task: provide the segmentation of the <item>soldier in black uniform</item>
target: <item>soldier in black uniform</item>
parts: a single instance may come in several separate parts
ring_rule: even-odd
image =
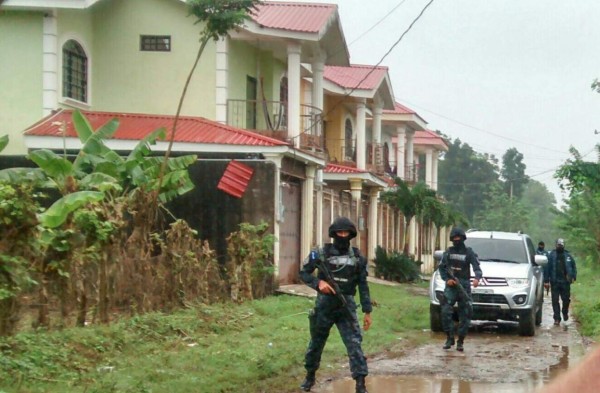
[[[367,260],[360,253],[358,249],[350,246],[350,240],[357,236],[356,226],[347,217],[338,217],[329,228],[329,236],[333,238],[335,242],[326,244],[322,249],[312,250],[308,257],[304,260],[300,275],[302,280],[309,286],[318,291],[314,312],[309,316],[311,328],[311,338],[305,357],[305,367],[307,374],[305,379],[301,386],[302,390],[309,391],[315,383],[315,374],[320,364],[321,356],[332,326],[336,325],[347,350],[353,379],[356,379],[356,393],[366,393],[365,378],[368,374],[367,362],[361,347],[362,337],[356,311],[357,307],[354,298],[357,285],[359,291],[361,307],[364,314],[364,331],[368,330],[371,324],[371,314],[372,308],[367,280]],[[336,294],[334,288],[326,280],[326,274],[316,265],[325,263],[346,301],[347,307]],[[316,277],[312,273],[318,270]]]
[[[472,284],[474,288],[479,285],[479,281],[482,277],[482,273],[477,256],[473,250],[465,245],[464,242],[467,238],[464,230],[457,228],[453,228],[450,234],[450,239],[453,244],[444,254],[439,266],[439,272],[441,277],[446,283],[444,294],[445,301],[442,307],[442,323],[444,330],[447,334],[447,340],[443,348],[448,349],[452,347],[455,343],[454,332],[454,322],[452,318],[454,304],[458,302],[458,312],[459,318],[457,350],[464,351],[464,340],[467,334],[472,315],[472,308],[470,274],[470,266],[472,266],[475,277]],[[458,287],[459,283],[464,288],[464,292]]]

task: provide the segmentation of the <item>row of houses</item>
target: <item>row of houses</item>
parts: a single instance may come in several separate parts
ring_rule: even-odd
[[[267,222],[276,238],[275,261],[280,285],[297,281],[300,262],[312,247],[328,242],[327,228],[335,217],[346,215],[357,223],[360,234],[355,243],[372,261],[377,245],[390,250],[402,250],[403,218],[378,200],[381,192],[392,185],[395,176],[411,182],[423,180],[433,189],[437,189],[438,155],[448,149],[444,140],[427,128],[427,123],[419,114],[395,101],[388,67],[351,64],[337,5],[265,0],[243,27],[224,39],[209,42],[192,77],[173,144],[173,154],[196,154],[199,160],[190,170],[196,189],[174,202],[170,209],[187,220],[223,256],[226,250],[225,239],[242,222]],[[0,7],[0,135],[8,134],[11,140],[4,154],[22,156],[32,149],[77,150],[81,146],[72,126],[72,111],[81,110],[96,128],[117,116],[121,127],[107,145],[126,153],[145,135],[159,127],[171,128],[182,89],[199,47],[199,28],[183,0],[5,0]],[[432,269],[431,251],[435,245],[435,228],[426,228],[421,241],[415,242],[416,225],[412,225],[410,253],[422,255],[424,273]],[[162,141],[152,148],[156,152],[166,151],[168,142]]]

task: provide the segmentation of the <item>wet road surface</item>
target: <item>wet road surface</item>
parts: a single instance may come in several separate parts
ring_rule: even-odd
[[[584,344],[572,318],[558,326],[553,325],[551,305],[549,299],[545,299],[542,324],[537,328],[535,337],[519,337],[516,323],[507,322],[496,324],[474,322],[465,341],[465,352],[461,353],[454,349],[446,350],[441,349],[446,338],[443,333],[422,332],[431,338],[428,344],[408,350],[399,357],[393,358],[379,357],[369,358],[369,376],[366,383],[370,393],[528,393],[534,391],[580,360],[585,353]],[[318,384],[311,391],[318,393],[339,393],[354,392],[354,381],[350,378],[331,380],[318,375]]]

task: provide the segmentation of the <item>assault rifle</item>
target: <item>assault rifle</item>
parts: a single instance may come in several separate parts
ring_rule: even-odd
[[[344,307],[343,307],[348,313],[351,317],[353,316],[348,307],[348,303],[345,297],[342,293],[338,283],[335,280],[325,260],[320,256],[317,263],[317,267],[321,273],[322,272],[325,277],[325,281],[333,288],[335,292],[335,296],[341,301]]]
[[[344,309],[348,315],[350,320],[354,320],[355,316],[350,309],[347,300],[340,289],[339,284],[335,281],[334,277],[329,268],[322,252],[323,251],[319,251],[319,257],[316,266],[319,270],[325,277],[325,281],[334,289],[336,298],[342,303]],[[313,320],[311,320],[311,324],[316,323],[316,315],[313,315]],[[354,254],[351,248],[350,257],[354,259]],[[315,325],[311,325],[311,332],[313,327]],[[350,324],[354,327],[354,323]]]
[[[473,304],[471,296],[470,296],[460,282],[458,278],[455,277],[452,271],[450,266],[447,266],[447,269],[446,269],[450,279],[454,280],[456,284],[455,285],[459,290],[459,291],[462,296],[466,301],[468,314],[471,318],[473,314]]]

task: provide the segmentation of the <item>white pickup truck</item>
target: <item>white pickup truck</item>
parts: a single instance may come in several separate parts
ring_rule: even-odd
[[[546,256],[536,255],[533,242],[528,235],[519,233],[488,231],[467,231],[465,244],[473,249],[479,259],[483,276],[477,288],[472,288],[473,320],[496,321],[517,321],[519,325],[519,334],[525,336],[535,336],[535,326],[541,324],[544,291],[543,284],[543,268],[547,263]],[[440,300],[443,301],[445,283],[441,278],[437,269],[433,273],[430,283],[430,323],[432,331],[442,331]],[[437,261],[441,260],[444,251],[436,251],[433,256]]]

